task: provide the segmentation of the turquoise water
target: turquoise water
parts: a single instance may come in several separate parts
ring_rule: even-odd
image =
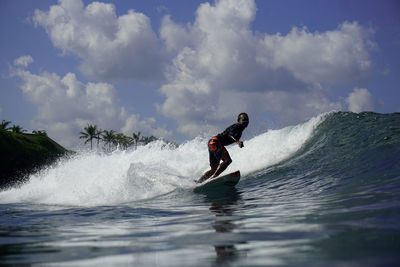
[[[272,130],[246,141],[245,148],[229,147],[233,162],[227,171],[241,169],[243,176],[236,188],[230,188],[199,194],[193,192],[194,180],[207,168],[206,140],[196,139],[182,145],[176,149],[159,142],[127,152],[118,152],[108,155],[96,153],[87,154],[83,153],[69,159],[64,159],[54,166],[32,175],[26,184],[0,192],[0,264],[66,265],[77,266],[98,264],[104,266],[264,266],[268,265],[323,266],[396,266],[400,261],[400,114],[353,113],[338,112],[321,115],[304,123],[279,130]]]

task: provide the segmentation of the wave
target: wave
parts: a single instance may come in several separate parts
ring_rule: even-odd
[[[241,169],[245,188],[249,181],[256,182],[255,187],[276,181],[283,183],[289,179],[300,181],[298,190],[316,192],[338,190],[360,190],[360,184],[373,190],[396,186],[398,191],[400,152],[400,113],[390,114],[334,112],[322,114],[303,123],[278,130],[270,130],[249,140],[245,140],[245,147],[241,149],[236,146],[227,147],[233,161],[226,172]],[[80,153],[73,157],[60,160],[57,164],[30,176],[29,181],[20,186],[0,192],[0,203],[37,203],[53,205],[89,206],[106,205],[113,205],[152,198],[180,189],[189,189],[195,186],[193,180],[199,177],[208,167],[208,153],[205,139],[197,138],[181,145],[177,148],[169,146],[160,140],[131,151],[116,151],[111,154],[95,153]],[[346,184],[352,184],[351,188],[342,186]]]
[[[171,147],[160,141],[155,142],[132,151],[117,151],[111,154],[94,153],[81,153],[71,158],[60,160],[56,165],[43,170],[30,176],[29,181],[17,188],[12,188],[0,193],[0,203],[13,203],[17,202],[32,203],[39,203],[55,205],[76,205],[81,206],[110,205],[146,199],[165,194],[179,188],[190,188],[194,186],[193,180],[201,175],[208,167],[208,153],[205,139],[197,138],[181,145],[177,148]],[[315,127],[323,120],[326,114],[314,118],[304,123],[279,130],[271,130],[245,142],[245,148],[240,149],[234,145],[228,148],[233,161],[227,171],[240,169],[244,175],[248,174],[275,164],[289,157],[299,149],[312,134]]]
[[[349,112],[335,112],[326,115],[324,119],[315,129],[311,138],[295,153],[288,159],[262,171],[263,175],[262,183],[273,180],[278,180],[282,183],[290,179],[299,186],[290,190],[297,190],[309,195],[325,193],[339,197],[344,194],[354,195],[359,194],[365,195],[371,192],[384,192],[397,195],[400,191],[400,113],[382,114],[367,112],[357,114]]]

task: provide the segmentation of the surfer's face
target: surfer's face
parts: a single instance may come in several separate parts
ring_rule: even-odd
[[[249,123],[249,121],[248,117],[247,117],[243,115],[239,116],[238,122],[239,124],[245,126],[243,127],[247,127]]]

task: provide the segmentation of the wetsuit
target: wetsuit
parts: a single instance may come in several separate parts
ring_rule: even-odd
[[[224,151],[224,146],[226,146],[234,143],[240,140],[240,138],[245,127],[237,123],[230,126],[224,131],[216,136],[211,138],[208,143],[210,160],[210,164],[213,163],[219,164],[225,150]]]

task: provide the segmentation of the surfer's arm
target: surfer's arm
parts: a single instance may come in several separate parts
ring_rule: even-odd
[[[229,144],[233,144],[231,143],[236,142],[241,149],[243,147],[243,143],[240,139],[242,131],[242,130],[239,124],[233,124],[224,131],[223,135],[232,140],[233,142],[229,142]]]
[[[243,148],[244,147],[243,142],[239,140],[237,143],[240,148]]]
[[[237,140],[231,135],[229,135],[229,136],[233,141],[237,143],[239,141]]]
[[[240,148],[244,147],[243,142],[234,138],[232,135],[229,135],[229,137],[237,143]]]

